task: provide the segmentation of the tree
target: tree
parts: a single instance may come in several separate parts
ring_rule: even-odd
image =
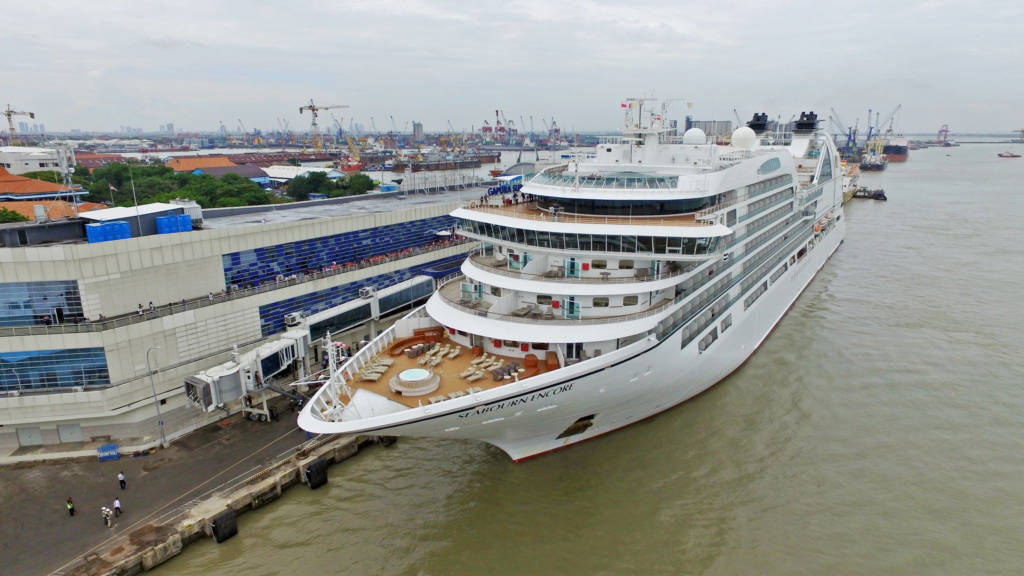
[[[354,195],[357,194],[364,194],[374,188],[373,180],[365,174],[361,173],[356,173],[351,175],[347,178],[349,193]]]
[[[328,194],[333,187],[333,183],[328,178],[324,172],[315,171],[295,177],[288,183],[287,195],[296,200],[307,200],[312,193],[319,193]]]
[[[17,212],[4,208],[0,208],[0,223],[7,223],[22,222],[30,220],[29,219]]]

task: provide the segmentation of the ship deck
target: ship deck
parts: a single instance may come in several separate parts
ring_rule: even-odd
[[[375,381],[365,381],[356,376],[355,382],[349,381],[349,387],[353,389],[363,389],[380,395],[411,408],[471,393],[470,388],[485,390],[495,388],[513,381],[511,376],[499,381],[494,381],[490,370],[483,370],[484,376],[472,382],[460,376],[477,357],[473,355],[471,349],[461,345],[461,353],[453,359],[448,360],[446,356],[434,367],[426,366],[417,363],[422,357],[410,358],[403,354],[399,356],[390,356],[382,353],[378,357],[391,359],[395,362]],[[389,382],[404,370],[424,367],[440,377],[438,389],[426,394],[415,396],[404,395],[394,392],[390,387]],[[538,364],[536,368],[526,368],[523,358],[488,354],[489,358],[504,360],[504,365],[515,361],[520,365],[519,378],[526,378],[546,371],[545,358],[538,353]]]
[[[569,214],[563,213],[553,217],[551,213],[538,208],[536,202],[531,202],[502,206],[492,205],[468,207],[464,209],[491,214],[534,221],[561,222],[579,224],[599,224],[622,225],[671,226],[703,227],[713,225],[709,222],[698,221],[694,213],[664,216],[596,216]]]

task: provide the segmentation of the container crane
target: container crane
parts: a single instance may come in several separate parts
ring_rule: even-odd
[[[308,105],[304,105],[299,108],[300,116],[304,111],[309,110],[312,116],[311,127],[311,134],[314,153],[322,153],[323,149],[322,141],[318,129],[317,117],[320,111],[338,108],[347,108],[347,105],[341,105],[319,106],[314,104],[312,97]]]
[[[34,112],[19,111],[13,110],[9,103],[3,114],[7,118],[9,130],[8,135],[8,141],[11,146],[15,146],[20,144],[19,140],[16,137],[15,129],[13,120],[13,116],[20,115],[27,115],[32,119],[36,118]]]

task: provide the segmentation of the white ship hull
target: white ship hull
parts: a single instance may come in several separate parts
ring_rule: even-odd
[[[681,331],[677,331],[659,344],[652,337],[604,355],[531,378],[450,401],[392,414],[327,425],[304,414],[299,423],[307,430],[337,433],[476,439],[497,446],[517,461],[583,441],[610,432],[671,408],[708,389],[742,365],[759,346],[842,242],[846,222],[840,218],[829,233],[821,237],[816,246],[777,280],[747,311],[741,297],[719,317],[732,315],[733,325],[702,353],[698,349],[699,338],[694,338],[680,351]],[[575,421],[593,415],[590,427],[569,436],[559,438]]]

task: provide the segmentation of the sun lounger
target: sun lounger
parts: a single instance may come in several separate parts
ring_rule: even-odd
[[[470,377],[466,378],[467,382],[474,382],[477,380],[481,379],[483,376],[483,372],[476,372],[472,375]]]
[[[378,373],[362,373],[359,380],[366,381],[376,382],[382,376]]]
[[[452,399],[467,395],[468,394],[464,391],[458,390],[460,391],[455,391],[448,394],[447,396]]]
[[[470,367],[458,375],[462,378],[467,378],[472,375],[476,372],[476,368],[474,367]]]
[[[467,392],[472,394],[473,393],[478,393],[483,391],[483,389],[479,387],[473,387],[467,388]]]
[[[441,402],[447,399],[445,396],[436,396],[428,398],[428,402],[431,404]]]
[[[440,357],[435,357],[435,358],[431,360],[428,364],[432,367],[436,367],[442,360],[442,358]]]

